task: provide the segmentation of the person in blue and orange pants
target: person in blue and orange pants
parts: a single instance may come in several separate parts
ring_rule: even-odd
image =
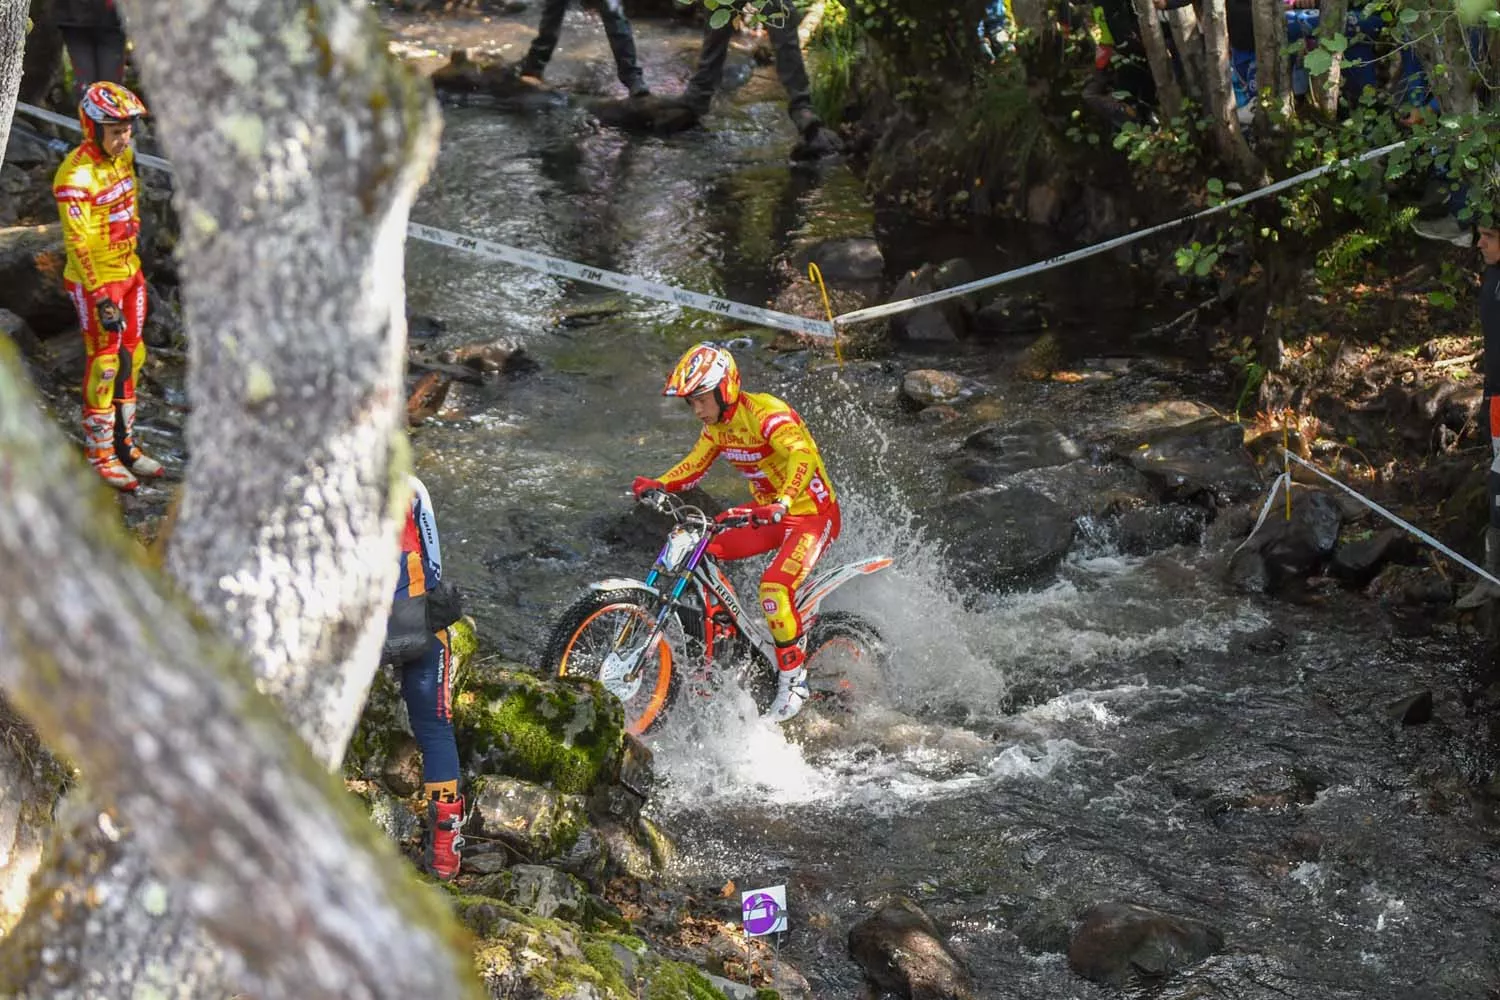
[[[140,228],[133,151],[130,144],[134,124],[147,110],[133,93],[117,83],[96,81],[87,88],[78,110],[84,139],[64,160],[55,174],[53,191],[60,215],[66,252],[64,284],[75,307],[85,340],[86,363],[83,387],[83,420],[86,458],[107,484],[121,490],[135,490],[140,478],[155,478],[165,474],[161,464],[141,451],[134,439],[136,401],[135,378],[146,358],[142,334],[148,297],[136,245]]]
[[[1491,442],[1491,463],[1487,478],[1489,515],[1485,535],[1484,569],[1500,578],[1500,220],[1483,217],[1475,228],[1475,239],[1484,267],[1480,288],[1479,305],[1480,324],[1484,342],[1484,395],[1480,417],[1481,428],[1487,429]],[[1482,578],[1476,586],[1457,600],[1455,606],[1461,609],[1473,609],[1500,598],[1500,587]]]
[[[441,628],[435,633],[425,632],[413,658],[395,664],[412,731],[421,752],[427,822],[424,843],[424,867],[439,879],[450,880],[458,874],[463,844],[464,801],[459,793],[459,761],[452,719],[451,688],[452,661],[449,628]],[[413,494],[401,536],[400,570],[394,600],[427,597],[442,579],[441,551],[431,501],[425,486],[415,477],[410,477]]]
[[[797,412],[785,402],[772,395],[742,392],[737,364],[727,350],[701,343],[684,354],[666,384],[662,394],[683,398],[705,427],[689,455],[659,478],[637,477],[631,487],[638,498],[648,490],[684,491],[698,482],[719,455],[728,459],[749,481],[754,505],[732,509],[719,516],[748,515],[753,523],[717,534],[707,550],[718,559],[732,560],[776,552],[761,579],[759,596],[776,649],[779,692],[765,715],[781,723],[797,715],[809,695],[802,623],[796,609],[796,592],[826,547],[839,533],[841,511],[816,444]]]

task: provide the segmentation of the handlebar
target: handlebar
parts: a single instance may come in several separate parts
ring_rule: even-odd
[[[754,519],[748,515],[719,516],[715,518],[696,506],[686,503],[668,492],[657,490],[648,490],[641,494],[639,502],[668,516],[678,523],[698,526],[713,534],[732,528],[747,526],[753,523]]]

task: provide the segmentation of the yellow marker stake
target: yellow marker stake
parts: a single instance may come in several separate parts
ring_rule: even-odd
[[[824,280],[817,264],[809,261],[808,270],[810,279],[817,287],[820,292],[826,315],[830,323],[834,324],[834,316]],[[836,358],[841,368],[843,364],[842,351],[837,326],[833,326],[833,338]]]

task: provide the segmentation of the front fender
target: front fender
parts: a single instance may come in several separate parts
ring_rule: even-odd
[[[658,589],[647,584],[643,581],[631,578],[609,578],[588,584],[588,590],[599,592],[615,590],[640,590],[648,593],[658,598],[662,596]]]

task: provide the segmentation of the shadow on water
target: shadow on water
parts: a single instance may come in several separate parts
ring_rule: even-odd
[[[816,430],[845,501],[846,527],[834,555],[894,554],[898,567],[839,596],[885,622],[899,668],[888,700],[854,723],[813,719],[783,731],[767,725],[732,691],[668,725],[655,742],[665,788],[654,806],[683,849],[678,877],[790,886],[793,926],[782,950],[806,973],[819,1000],[853,1000],[866,994],[843,943],[849,926],[886,892],[911,894],[950,929],[985,998],[1223,997],[1232,1000],[1485,1000],[1495,985],[1497,829],[1464,789],[1494,766],[1482,728],[1454,694],[1470,665],[1460,635],[1402,636],[1373,604],[1334,592],[1300,607],[1244,599],[1219,583],[1217,555],[1192,549],[1127,559],[1103,544],[1070,556],[1058,582],[1035,592],[996,596],[957,592],[916,512],[940,486],[934,431],[904,412],[880,366],[811,372],[755,349],[740,352],[747,384],[787,396]],[[472,595],[484,639],[516,660],[534,657],[556,606],[590,578],[643,572],[650,555],[611,539],[633,475],[661,471],[687,450],[697,430],[689,415],[658,395],[665,370],[691,341],[745,335],[725,321],[411,243],[407,254],[410,308],[446,321],[435,349],[505,337],[524,344],[542,370],[487,393],[461,419],[434,421],[417,432],[418,468],[437,502],[450,570]],[[660,139],[603,131],[572,106],[520,117],[465,107],[448,111],[441,161],[413,214],[414,220],[758,304],[775,291],[795,251],[859,214],[847,176],[796,172],[785,159],[792,137],[779,103],[727,103],[704,130]],[[1066,968],[1068,919],[1096,899],[1127,899],[1205,919],[1227,933],[1224,953],[1152,989],[1095,987]],[[1121,399],[1102,389],[1069,410],[1039,388],[1006,383],[1007,402],[1087,427]],[[1438,695],[1435,722],[1412,730],[1392,725],[1383,706],[1424,685]],[[885,232],[892,269],[932,253],[932,234]],[[721,471],[705,484],[719,496],[737,497],[744,487]]]

